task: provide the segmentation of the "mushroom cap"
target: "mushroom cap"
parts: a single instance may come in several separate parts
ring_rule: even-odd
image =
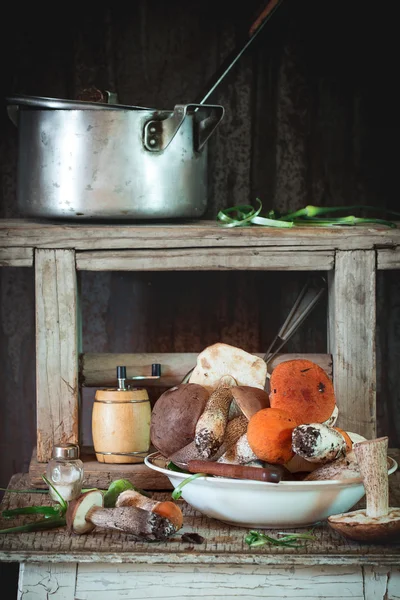
[[[322,423],[330,418],[334,410],[336,402],[332,381],[324,370],[317,364],[305,359],[295,359],[289,361],[285,361],[277,365],[272,372],[270,379],[270,394],[269,398],[271,407],[285,410],[290,413],[298,423],[303,424],[315,422]]]
[[[244,415],[249,419],[257,412],[265,408],[269,407],[269,396],[264,390],[253,386],[242,385],[231,388],[231,392],[234,399]]]
[[[66,515],[67,528],[70,533],[83,534],[88,533],[96,527],[91,522],[84,520],[89,511],[94,507],[103,507],[103,494],[98,490],[90,490],[69,503]]]
[[[353,451],[351,452],[344,457],[323,465],[311,472],[305,477],[305,481],[343,480],[353,479],[361,481],[361,473]]]
[[[196,365],[189,379],[190,383],[197,383],[207,388],[210,393],[216,388],[221,377],[228,374],[232,376],[236,381],[238,385],[247,385],[259,388],[264,389],[267,376],[267,365],[263,359],[236,347],[221,343],[216,343],[204,349],[198,356]]]
[[[347,513],[342,513],[328,517],[328,523],[334,530],[346,537],[356,541],[373,543],[378,542],[398,541],[400,538],[400,508],[389,508],[388,514],[380,517],[367,517],[365,509],[358,510]]]
[[[283,410],[275,408],[265,408],[253,415],[249,422],[247,432],[247,438],[250,448],[259,459],[274,464],[285,464],[293,457],[294,453],[292,447],[292,432],[297,424],[292,415]]]
[[[170,456],[194,440],[196,424],[206,405],[209,395],[208,391],[202,386],[194,383],[188,383],[173,387],[165,392],[159,397],[154,406],[151,417],[150,431],[151,441],[155,448],[166,457]]]

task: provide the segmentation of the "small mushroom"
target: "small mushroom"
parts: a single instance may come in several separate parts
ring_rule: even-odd
[[[295,427],[292,434],[292,447],[295,454],[311,462],[324,463],[332,461],[346,454],[346,443],[345,439],[341,433],[335,429],[321,423],[309,423]]]
[[[318,468],[309,473],[304,480],[307,481],[317,481],[338,480],[361,479],[361,474],[359,468],[354,452],[351,452],[343,457],[326,464],[318,465],[318,463],[314,463]]]
[[[387,459],[388,436],[376,439],[357,443],[353,447],[363,479],[366,495],[366,509],[333,515],[328,518],[329,525],[344,536],[357,541],[368,542],[381,542],[398,540],[400,536],[400,508],[389,508],[389,493]]]
[[[245,385],[232,388],[232,392],[233,398],[243,414],[249,419],[257,412],[262,409],[269,407],[269,395],[263,390],[250,386],[243,386]]]
[[[103,507],[103,494],[97,490],[93,490],[83,494],[69,503],[66,515],[67,526],[69,531],[78,534],[86,534],[93,530],[95,526],[92,522],[86,519],[87,514],[93,507]]]
[[[171,501],[157,501],[145,496],[134,490],[126,490],[119,495],[116,502],[116,507],[134,506],[142,509],[148,511],[155,513],[168,520],[174,525],[177,531],[183,526],[183,517],[182,512],[178,505]]]
[[[95,490],[86,493],[70,503],[67,510],[66,518],[68,530],[72,533],[81,534],[86,534],[93,530],[96,526],[111,530],[115,530],[131,534],[141,541],[159,541],[163,540],[176,531],[175,524],[155,513],[132,506],[113,508],[103,508],[103,496],[100,491]]]

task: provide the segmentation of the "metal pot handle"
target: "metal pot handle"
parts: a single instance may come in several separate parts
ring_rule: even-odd
[[[143,142],[146,149],[153,152],[158,152],[166,149],[173,139],[179,130],[186,116],[190,112],[194,112],[196,126],[194,133],[194,143],[196,151],[200,151],[214,131],[222,119],[225,111],[223,107],[219,105],[188,104],[186,105],[175,105],[173,114],[167,118],[162,120],[152,120],[147,122],[144,127],[143,138]]]
[[[7,106],[7,112],[10,119],[17,128],[18,126],[18,117],[19,109],[18,105],[12,104]]]

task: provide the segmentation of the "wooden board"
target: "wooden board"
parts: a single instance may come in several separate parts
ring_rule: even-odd
[[[400,247],[396,247],[391,249],[381,249],[377,251],[377,270],[386,270],[399,269],[400,261]]]
[[[177,224],[161,225],[154,224],[126,225],[112,224],[108,225],[66,224],[40,223],[21,219],[19,220],[0,220],[0,247],[69,248],[88,251],[114,249],[144,249],[232,247],[275,247],[281,252],[305,249],[333,250],[337,249],[344,250],[384,248],[394,248],[400,246],[400,228],[392,229],[377,226],[371,227],[343,228],[336,227],[320,229],[303,227],[291,229],[281,229],[252,226],[229,229],[221,227],[214,221],[186,222]]]
[[[84,467],[84,487],[89,488],[96,487],[102,489],[107,489],[109,485],[113,480],[125,478],[131,481],[135,485],[140,488],[148,490],[166,490],[173,489],[167,477],[149,468],[144,463],[136,464],[111,464],[101,463],[97,461],[94,453],[93,448],[82,448],[81,457]],[[41,476],[45,474],[46,464],[37,460],[36,450],[34,449],[29,467],[29,479],[31,487],[43,488],[46,487]]]
[[[273,547],[265,546],[250,550],[243,540],[248,532],[246,528],[230,526],[219,521],[205,517],[193,509],[184,500],[178,500],[184,515],[184,528],[165,542],[159,543],[134,542],[130,536],[122,533],[96,530],[88,535],[76,536],[70,535],[63,529],[17,534],[0,535],[0,561],[11,561],[63,563],[85,562],[96,563],[134,563],[138,565],[171,565],[174,569],[179,565],[261,565],[289,566],[336,565],[355,565],[400,566],[400,543],[388,545],[361,544],[346,540],[325,525],[317,526],[314,531],[316,539],[301,548]],[[1,506],[2,510],[18,506],[49,503],[49,494],[20,494],[6,493]],[[393,506],[400,506],[400,475],[398,471],[390,477],[390,499]],[[25,489],[29,483],[28,476],[19,474],[11,479],[9,487],[13,489]],[[194,545],[181,540],[182,533],[196,532],[204,538],[204,544]],[[171,498],[170,493],[155,492],[152,497],[159,500]],[[0,528],[10,527],[10,520],[1,519]],[[14,523],[28,522],[31,517],[19,517]],[[400,452],[391,450],[389,454],[398,458]],[[272,536],[277,535],[275,530],[265,530]]]
[[[376,321],[376,273],[375,269],[376,259],[375,251],[359,251],[343,252],[337,251],[335,269],[331,276],[329,291],[329,349],[331,350],[334,367],[334,385],[339,411],[338,426],[347,431],[352,431],[371,439],[376,436],[376,352],[375,343]]]
[[[79,443],[79,425],[78,420],[79,400],[78,377],[78,313],[77,282],[73,250],[46,250],[38,249],[35,254],[36,342],[36,383],[37,405],[37,457],[43,463],[50,459],[53,445],[59,442]]]
[[[366,600],[398,600],[400,596],[400,569],[394,567],[344,565],[304,566],[214,565],[159,565],[64,563],[53,564],[39,563],[21,563],[19,580],[20,600],[24,598],[38,598],[37,594],[40,588],[54,600],[135,600],[188,598],[189,593],[191,600],[209,598],[215,600],[219,598],[249,600],[260,598],[299,598],[317,600],[337,599]]]
[[[86,387],[111,387],[116,385],[116,369],[118,365],[126,366],[128,377],[135,375],[145,376],[151,374],[151,364],[161,364],[161,378],[157,380],[138,381],[136,385],[146,387],[171,387],[180,383],[185,375],[196,365],[198,353],[153,353],[119,354],[102,353],[102,354],[85,353],[81,356],[80,365],[80,380],[82,385]],[[269,372],[281,362],[298,358],[306,358],[318,364],[332,377],[332,359],[330,354],[313,354],[281,353],[274,358],[269,365]],[[255,353],[256,356],[263,357],[264,353]]]
[[[334,251],[317,250],[297,250],[282,252],[261,248],[254,249],[248,248],[233,249],[229,248],[190,249],[186,248],[179,251],[170,249],[167,254],[164,250],[153,249],[146,251],[140,250],[128,251],[91,251],[77,253],[76,260],[78,270],[103,271],[158,271],[193,270],[199,271],[228,270],[288,270],[292,271],[299,270],[331,270],[334,265]]]
[[[25,247],[20,248],[14,247],[8,248],[0,248],[0,267],[31,267],[33,264],[33,249]]]

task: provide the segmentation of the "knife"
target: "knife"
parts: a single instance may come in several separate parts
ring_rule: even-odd
[[[236,479],[244,479],[267,482],[274,483],[279,483],[283,476],[283,471],[278,467],[273,467],[263,468],[232,464],[220,463],[210,461],[194,460],[188,462],[188,470],[192,473],[202,473]]]

